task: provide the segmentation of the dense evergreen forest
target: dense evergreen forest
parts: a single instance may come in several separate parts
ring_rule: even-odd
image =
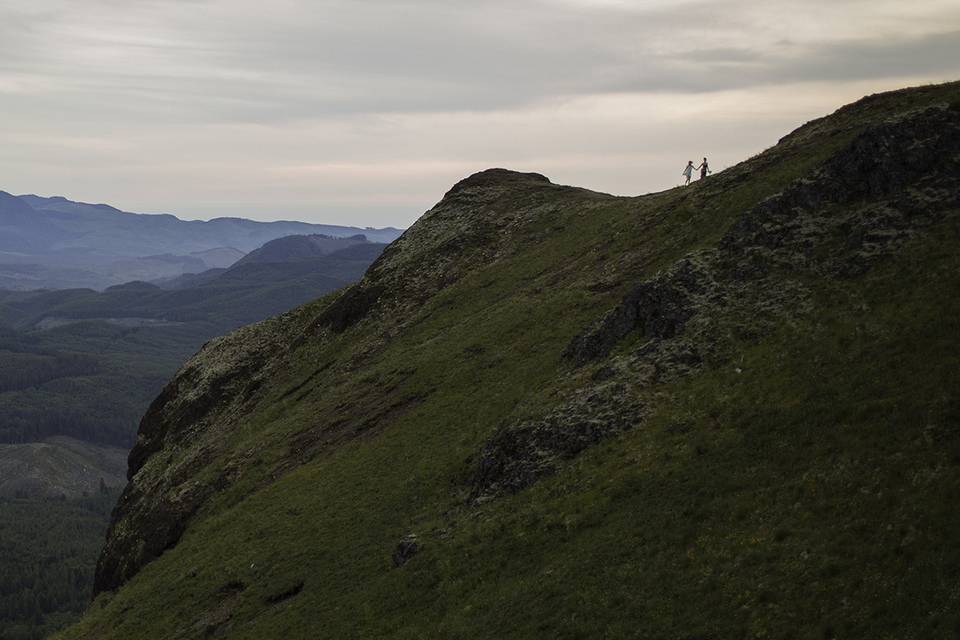
[[[111,510],[120,491],[102,487],[98,494],[72,500],[0,500],[0,640],[38,640],[77,618],[89,602],[96,559],[104,537]]]
[[[157,327],[125,327],[89,321],[71,324],[41,332],[21,332],[0,327],[0,443],[35,442],[54,435],[63,435],[94,443],[127,446],[131,444],[137,422],[145,407],[183,360],[210,337],[214,328],[204,324]]]

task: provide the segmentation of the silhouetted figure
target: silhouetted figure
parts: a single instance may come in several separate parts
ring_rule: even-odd
[[[692,174],[695,169],[692,160],[687,162],[688,163],[681,175],[685,176],[684,186],[689,185],[692,178]]]
[[[702,163],[696,169],[700,170],[700,178],[703,179],[710,173],[713,173],[709,169],[708,162],[705,156]]]

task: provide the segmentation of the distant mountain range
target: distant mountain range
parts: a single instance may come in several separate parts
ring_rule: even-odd
[[[0,191],[0,288],[22,290],[49,288],[57,289],[83,287],[101,289],[133,280],[149,281],[230,266],[245,254],[273,240],[290,235],[336,237],[364,236],[368,242],[387,243],[400,236],[401,230],[390,228],[378,229],[284,221],[262,222],[239,218],[219,218],[208,221],[186,221],[169,214],[141,214],[125,212],[109,205],[75,202],[62,197],[18,196]]]
[[[177,289],[190,288],[218,280],[222,284],[230,281],[281,280],[296,274],[322,274],[352,282],[360,277],[368,264],[377,257],[385,245],[371,242],[362,234],[346,237],[333,237],[319,234],[282,237],[269,242],[233,262],[228,268],[215,268],[196,273],[188,273],[175,278],[154,280],[154,283],[165,289]],[[263,265],[275,265],[270,268]]]
[[[123,327],[155,327],[186,323],[203,323],[210,326],[204,331],[208,338],[249,322],[254,322],[320,296],[357,280],[384,249],[385,244],[369,242],[363,235],[342,238],[314,235],[278,239],[249,254],[228,268],[212,269],[157,282],[133,281],[96,291],[88,288],[28,291],[0,291],[0,325],[19,331],[42,331],[86,321],[96,321]],[[314,256],[306,255],[302,246],[305,242],[314,248]]]
[[[293,262],[323,257],[350,247],[369,244],[369,239],[365,233],[347,237],[332,237],[328,235],[315,234],[289,236],[270,241],[237,261],[233,266],[237,267],[245,264],[279,262]]]

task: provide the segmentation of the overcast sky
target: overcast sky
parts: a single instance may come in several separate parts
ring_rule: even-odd
[[[0,190],[110,203],[126,210],[173,213],[188,218],[231,216],[406,227],[462,176],[493,166],[542,172],[555,181],[620,194],[638,194],[676,186],[685,161],[708,155],[717,170],[760,151],[803,122],[870,92],[960,78],[960,3],[955,0],[669,0],[61,0],[0,0]]]

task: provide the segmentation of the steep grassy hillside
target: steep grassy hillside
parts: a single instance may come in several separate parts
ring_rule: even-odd
[[[952,637],[960,626],[960,513],[960,405],[957,401],[960,322],[960,83],[873,96],[800,128],[765,153],[690,187],[636,198],[619,198],[552,184],[543,176],[491,170],[463,180],[379,257],[360,284],[209,344],[181,370],[145,415],[130,462],[131,481],[120,500],[96,574],[98,597],[82,621],[62,638],[243,638],[386,637],[913,638]]]

